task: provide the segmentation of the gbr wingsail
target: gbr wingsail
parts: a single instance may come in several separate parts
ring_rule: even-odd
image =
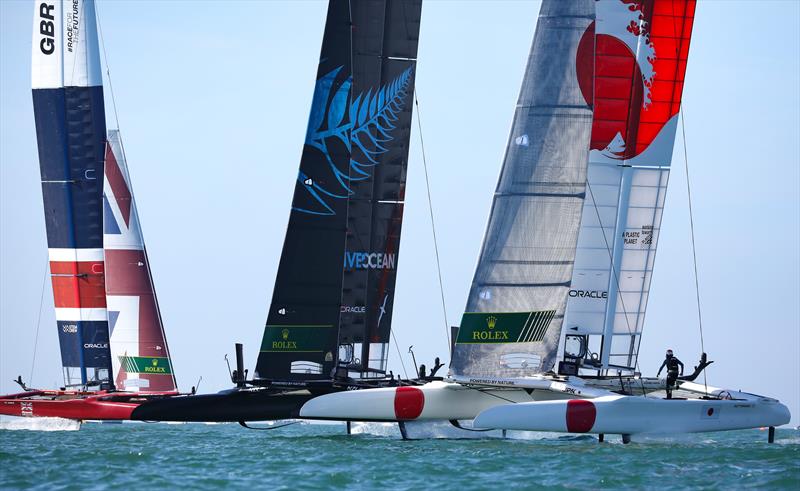
[[[64,378],[67,386],[112,384],[106,303],[103,243],[103,171],[106,131],[102,82],[94,6],[93,1],[35,1],[32,52],[32,88],[51,277]]]
[[[281,381],[302,381],[349,377],[381,377],[385,375],[405,193],[405,188],[421,5],[421,0],[380,0],[362,1],[332,0],[329,4],[315,89],[287,231],[256,369],[256,378]]]
[[[108,135],[105,158],[104,241],[107,304],[110,334],[110,346],[115,377],[115,384],[118,389],[139,392],[171,392],[177,390],[176,382],[153,282],[127,165],[118,131],[112,130]]]
[[[35,3],[32,61],[32,85],[51,274],[64,377],[67,386],[105,385],[123,390],[169,392],[177,390],[151,277],[138,217],[118,132],[106,132],[105,111],[94,1],[89,0],[41,1]]]

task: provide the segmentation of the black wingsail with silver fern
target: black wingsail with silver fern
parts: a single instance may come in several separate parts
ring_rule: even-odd
[[[382,376],[385,369],[402,218],[421,1],[368,0],[362,1],[331,0],[329,8],[309,122],[290,217],[267,322],[256,368],[256,379],[299,382],[349,376]]]

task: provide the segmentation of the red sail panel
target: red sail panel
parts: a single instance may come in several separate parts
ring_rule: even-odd
[[[152,358],[164,358],[161,368],[165,367],[164,363],[169,363],[169,359],[166,341],[163,332],[155,294],[153,290],[145,250],[106,250],[106,264],[109,271],[114,271],[107,277],[106,288],[108,296],[135,297],[136,308],[135,316],[138,320],[138,336],[136,340],[138,346],[128,346],[127,354],[117,355],[150,359],[142,368],[135,361],[121,364],[130,375],[128,368],[133,366],[143,369],[152,369]],[[167,391],[176,390],[170,365],[164,371],[156,373],[139,372],[138,378],[148,380],[149,384],[141,389],[152,391]],[[117,354],[115,343],[116,338],[112,331],[112,353]],[[118,323],[126,320],[117,318]]]
[[[588,28],[581,42],[577,59],[577,70],[581,89],[587,102],[594,105],[594,113],[591,149],[600,151],[614,159],[630,159],[641,154],[653,144],[664,127],[679,112],[696,2],[692,0],[617,0],[597,2],[597,21]]]
[[[70,262],[60,261],[51,261],[50,266],[55,308],[106,308],[106,302],[103,261]]]

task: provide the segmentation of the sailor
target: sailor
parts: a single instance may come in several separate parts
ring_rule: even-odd
[[[683,376],[684,365],[678,358],[673,355],[673,351],[671,349],[667,349],[665,359],[658,371],[657,378],[666,366],[667,370],[667,388],[666,392],[668,400],[672,398],[672,389],[679,376],[679,366],[680,368],[680,375]]]
[[[436,357],[434,362],[434,366],[431,370],[429,377],[433,378],[441,367],[445,366],[440,362],[440,358]]]

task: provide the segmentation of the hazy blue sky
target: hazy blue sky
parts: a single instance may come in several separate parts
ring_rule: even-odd
[[[247,367],[254,367],[281,250],[310,104],[326,12],[326,2],[102,2],[99,9],[124,141],[160,304],[180,388],[187,391],[202,376],[201,392],[217,391],[230,385],[222,356],[244,341]],[[694,205],[706,350],[716,363],[708,370],[709,384],[776,396],[789,405],[796,425],[800,417],[800,2],[704,1],[698,5],[684,97],[688,149]],[[441,256],[449,325],[459,323],[481,242],[538,13],[539,2],[424,1],[417,82]],[[12,377],[29,377],[47,252],[30,88],[31,2],[2,0],[0,8],[0,393],[13,391]],[[639,363],[646,374],[654,375],[668,346],[691,368],[700,354],[694,295],[682,139],[678,137]],[[406,208],[393,325],[404,357],[412,343],[419,361],[447,355],[425,192],[417,122],[412,133]],[[53,388],[62,384],[50,281],[46,281],[33,385]],[[401,372],[396,350],[391,347],[390,369]],[[109,127],[115,126],[107,87]]]

